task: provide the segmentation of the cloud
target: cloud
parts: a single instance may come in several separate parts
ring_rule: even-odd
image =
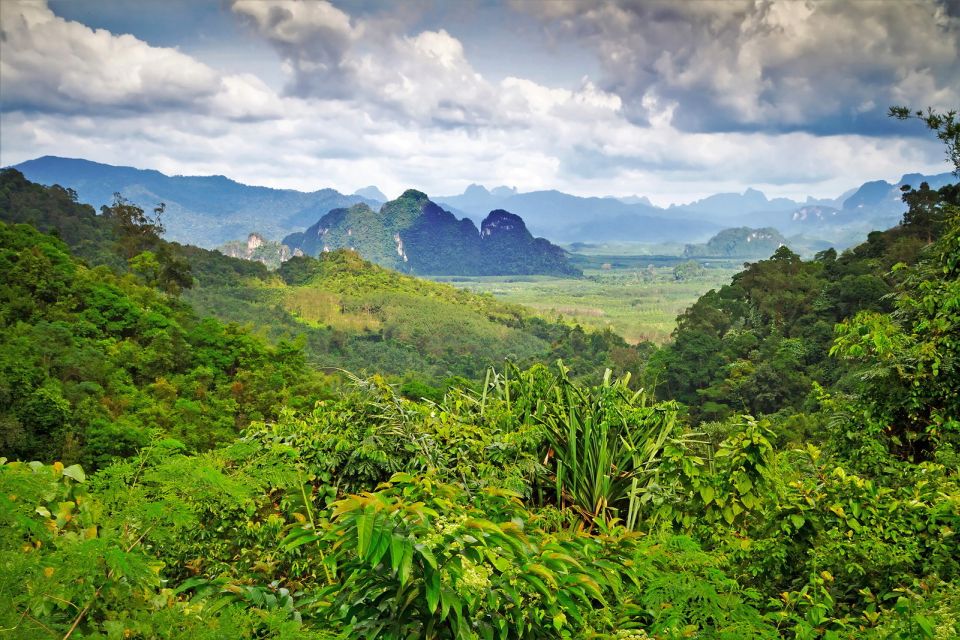
[[[102,111],[219,110],[232,118],[272,117],[278,112],[275,97],[261,80],[248,75],[223,76],[210,67],[173,48],[154,47],[130,35],[116,35],[104,29],[92,29],[78,22],[65,20],[55,15],[43,1],[3,0],[0,4],[2,55],[0,59],[0,82],[3,110],[30,109],[67,113],[84,113]]]
[[[767,66],[790,53],[745,54],[731,68],[725,48],[709,40],[736,40],[756,8],[752,3],[685,3],[648,8],[625,4],[538,3],[549,34],[600,47],[612,62],[647,75],[580,79],[565,86],[548,86],[514,74],[493,81],[480,74],[467,53],[475,49],[436,23],[422,29],[381,14],[349,14],[326,2],[293,3],[264,0],[234,2],[227,18],[241,17],[280,54],[290,77],[284,95],[278,95],[258,77],[249,73],[226,74],[183,52],[62,19],[44,5],[1,1],[3,38],[0,166],[48,154],[151,168],[174,174],[223,174],[247,183],[311,190],[331,185],[347,193],[373,183],[393,196],[412,186],[436,195],[455,194],[472,182],[516,185],[523,190],[556,189],[587,195],[642,193],[663,204],[756,185],[772,195],[833,196],[868,179],[895,179],[907,171],[945,171],[937,142],[816,132],[817,115],[801,101],[790,109],[764,111],[764,101],[788,88],[796,95],[822,90],[818,75],[770,76]],[[949,99],[956,87],[944,84],[940,67],[915,65],[888,92],[906,103],[918,94]],[[834,108],[866,115],[886,107],[886,97],[864,93]],[[650,33],[651,43],[636,43],[639,14],[663,26],[663,33]],[[711,126],[690,127],[692,116],[707,112]],[[708,75],[703,66],[712,55],[717,61],[717,78]],[[771,25],[774,18],[759,12],[751,23]],[[654,59],[641,69],[639,46]],[[802,58],[805,45],[781,43]],[[688,45],[667,47],[685,33]],[[859,83],[877,83],[867,69]]]
[[[538,16],[555,40],[572,39],[593,49],[605,70],[602,87],[619,95],[631,120],[645,124],[650,114],[643,102],[651,99],[675,104],[674,123],[686,131],[721,131],[746,130],[885,133],[892,128],[885,116],[887,106],[898,103],[945,108],[956,107],[960,101],[960,19],[937,0],[909,2],[871,2],[772,0],[610,2],[572,0],[541,3],[516,1],[513,8]]]
[[[344,99],[389,111],[413,121],[441,126],[484,126],[495,117],[496,91],[468,62],[461,42],[444,30],[425,30],[412,36],[397,32],[395,20],[369,16],[362,19],[354,18],[325,1],[304,3],[287,0],[236,0],[231,6],[235,13],[247,19],[275,48],[293,74],[286,91],[297,98]]]
[[[350,16],[327,2],[300,2],[249,0],[236,0],[232,5],[232,11],[250,21],[261,35],[267,38],[288,64],[294,79],[291,92],[298,95],[322,94],[328,97],[344,97],[349,95],[355,70],[346,58],[351,49],[363,36],[363,26],[352,24]]]

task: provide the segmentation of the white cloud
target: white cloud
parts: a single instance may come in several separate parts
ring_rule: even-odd
[[[222,76],[212,68],[172,48],[155,47],[130,35],[118,35],[58,17],[42,1],[4,0],[0,3],[0,24],[2,28],[2,55],[0,59],[0,88],[4,109],[29,108],[68,113],[100,111],[159,111],[173,109],[219,109],[234,118],[267,117],[277,114],[277,105],[272,94],[260,80],[248,75]]]
[[[904,102],[917,106],[956,107],[960,97],[960,19],[950,16],[938,0],[907,2],[869,2],[776,0],[762,1],[621,2],[586,0],[557,3],[515,2],[515,8],[539,16],[556,38],[572,38],[593,48],[605,69],[604,86],[622,96],[627,110],[638,122],[646,119],[643,97],[651,95],[677,103],[677,123],[685,129],[704,130],[751,128],[805,129],[814,131],[875,129],[891,103]],[[873,101],[872,118],[851,118],[866,111],[856,109]]]
[[[585,76],[576,87],[551,87],[514,75],[493,83],[476,71],[461,40],[439,27],[408,34],[381,17],[359,19],[325,2],[237,1],[231,6],[280,52],[291,79],[286,95],[278,96],[259,77],[246,73],[227,75],[184,53],[58,18],[45,5],[0,1],[3,12],[2,96],[0,166],[47,154],[78,157],[181,174],[223,174],[246,183],[311,190],[331,185],[347,193],[373,183],[392,196],[412,186],[440,196],[459,192],[470,183],[517,185],[521,190],[556,189],[588,195],[644,193],[662,205],[756,185],[771,195],[833,196],[868,179],[895,178],[907,171],[947,171],[937,144],[897,138],[791,133],[684,131],[681,115],[690,106],[678,91],[716,93],[729,88],[730,96],[705,100],[703,108],[720,106],[742,117],[766,119],[764,98],[771,85],[782,95],[800,96],[795,105],[782,107],[782,118],[807,119],[806,97],[817,92],[820,81],[796,72],[771,80],[765,75],[771,60],[782,66],[810,47],[811,32],[764,44],[764,29],[796,19],[778,9],[746,19],[754,4],[682,3],[671,13],[650,14],[666,27],[665,44],[687,29],[690,47],[660,49],[653,60],[664,82],[612,87]],[[637,11],[632,5],[562,3],[542,3],[563,31],[583,39],[606,38],[603,53],[612,65],[638,70]],[[950,95],[936,68],[918,68],[893,85],[906,98],[922,93]],[[693,42],[705,32],[743,42],[734,58],[722,45]],[[850,113],[885,105],[881,96],[850,103]],[[703,66],[715,58],[715,78]],[[631,117],[631,109],[643,111],[643,122]],[[863,26],[876,31],[886,22]]]

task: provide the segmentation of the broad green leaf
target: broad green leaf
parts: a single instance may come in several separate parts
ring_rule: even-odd
[[[63,469],[62,474],[67,477],[71,478],[81,483],[85,482],[86,477],[83,470],[79,464],[75,464]]]
[[[376,512],[366,511],[357,518],[357,553],[362,558],[366,557],[373,529]]]
[[[700,487],[700,495],[705,505],[709,505],[713,500],[715,493],[713,487],[708,485],[704,485]]]
[[[428,610],[431,614],[436,612],[440,594],[440,586],[441,584],[439,571],[430,571],[425,583],[425,593],[427,601],[427,606]]]

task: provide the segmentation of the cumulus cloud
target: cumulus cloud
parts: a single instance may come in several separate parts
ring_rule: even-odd
[[[291,90],[298,95],[319,94],[336,97],[349,96],[355,70],[347,56],[354,44],[362,38],[364,30],[362,25],[352,23],[349,15],[325,1],[315,2],[295,2],[252,0],[236,0],[232,5],[233,11],[249,20],[262,35],[266,37],[284,58],[295,79]]]
[[[819,133],[844,131],[881,132],[890,126],[885,117],[886,107],[896,103],[947,108],[960,104],[960,19],[938,0],[917,0],[913,2],[849,2],[838,0],[750,0],[670,2],[664,0],[625,2],[578,0],[537,3],[516,1],[514,8],[538,16],[555,39],[573,39],[592,48],[606,72],[602,86],[622,97],[627,115],[643,124],[650,117],[644,101],[654,100],[676,104],[675,123],[685,130],[806,130]]]
[[[275,97],[261,80],[248,75],[222,76],[212,68],[172,48],[152,46],[130,35],[116,35],[104,29],[92,29],[78,22],[65,20],[55,15],[42,0],[3,0],[0,4],[0,38],[3,48],[0,58],[0,87],[3,109],[37,109],[57,112],[80,113],[95,110],[124,111],[155,111],[173,109],[217,109],[237,118],[267,117],[278,113]]]
[[[495,115],[497,93],[468,62],[461,42],[442,29],[407,35],[396,31],[392,20],[372,18],[356,19],[327,2],[300,2],[289,0],[235,0],[231,5],[234,12],[248,20],[260,34],[268,40],[283,58],[292,76],[287,92],[294,96],[327,99],[346,99],[393,111],[414,121],[444,126],[481,126],[489,123]]]
[[[662,204],[755,185],[773,195],[833,196],[868,179],[895,178],[907,171],[942,172],[942,155],[936,143],[804,131],[819,117],[803,98],[824,90],[819,74],[835,73],[823,58],[817,71],[770,74],[808,56],[813,31],[778,44],[748,43],[777,21],[789,25],[799,16],[771,15],[777,11],[820,11],[820,5],[774,6],[760,13],[752,2],[661,5],[563,2],[535,4],[554,38],[574,37],[604,55],[607,76],[552,87],[514,74],[493,82],[477,71],[462,41],[444,28],[410,29],[384,15],[352,15],[327,2],[292,3],[273,0],[238,0],[229,7],[279,52],[290,81],[280,97],[255,74],[223,74],[191,55],[59,18],[44,4],[1,1],[3,34],[0,166],[51,153],[183,174],[223,174],[247,183],[310,190],[330,185],[347,192],[373,183],[393,196],[412,186],[436,195],[459,192],[470,183],[518,185],[522,190],[557,189],[589,195],[641,193]],[[918,95],[950,100],[958,85],[945,83],[935,55],[930,65],[913,64],[887,91],[896,101],[919,104]],[[886,106],[887,94],[843,93],[838,90],[813,103],[818,108],[869,114]],[[643,16],[664,27],[658,34],[636,22]],[[852,78],[872,78],[870,67],[847,71]],[[733,64],[724,42],[741,42]],[[884,20],[862,26],[884,35]],[[717,61],[714,76],[705,67],[712,57]],[[634,29],[652,40],[638,43]],[[770,127],[792,128],[790,132],[769,132]],[[925,43],[935,52],[947,45]]]

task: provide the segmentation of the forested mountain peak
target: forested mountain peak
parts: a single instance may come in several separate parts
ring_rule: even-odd
[[[568,274],[580,273],[570,266],[565,251],[543,239],[534,239],[520,217],[503,210],[491,211],[479,229],[469,218],[460,219],[431,200],[421,191],[409,189],[396,199],[383,204],[377,213],[365,205],[332,210],[304,232],[290,235],[283,240],[285,244],[308,255],[317,255],[340,248],[354,249],[366,259],[402,272],[441,275]]]
[[[487,237],[497,234],[509,233],[528,236],[530,235],[522,218],[517,215],[501,209],[497,209],[490,212],[487,217],[483,220],[480,229],[481,237]]]
[[[761,228],[739,227],[740,228],[725,229],[710,239],[706,244],[698,245],[686,245],[683,256],[690,257],[765,258],[769,256],[780,247],[788,244],[787,240],[777,229],[770,227]]]

